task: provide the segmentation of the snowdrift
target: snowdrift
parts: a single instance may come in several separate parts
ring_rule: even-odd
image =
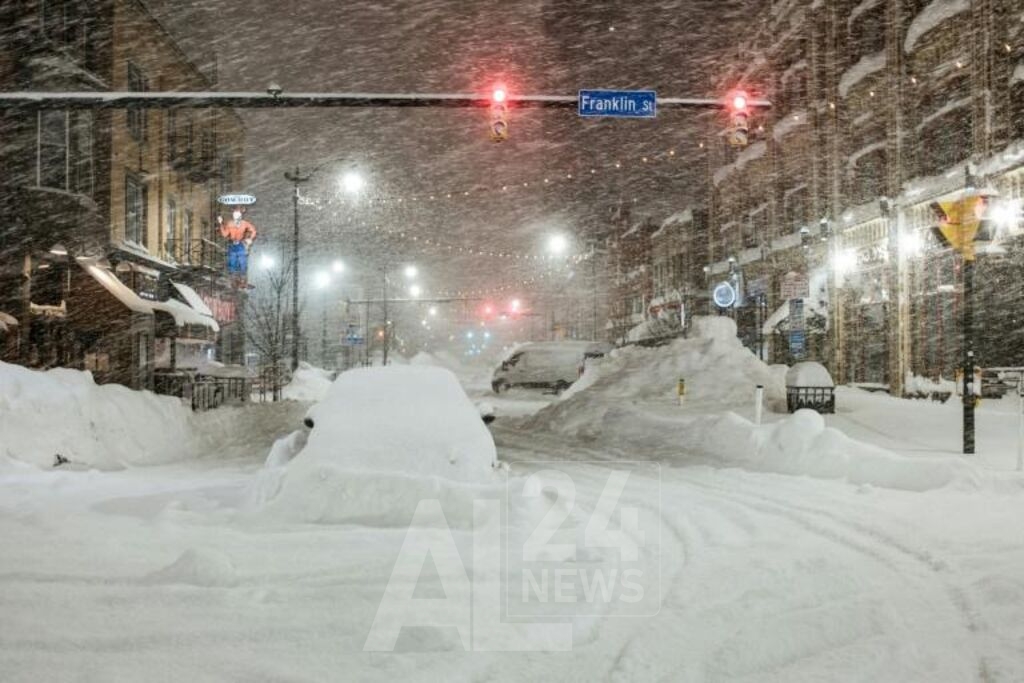
[[[316,522],[356,521],[377,525],[407,524],[421,498],[436,498],[450,502],[459,514],[471,515],[471,505],[455,504],[472,500],[474,487],[493,483],[496,447],[478,412],[450,371],[438,367],[407,365],[352,370],[337,377],[323,401],[311,408],[307,416],[315,423],[304,445],[298,435],[276,445],[268,466],[280,472],[280,492],[268,490],[268,475],[260,475],[259,495],[270,500],[266,508],[287,517]],[[279,466],[289,452],[301,448],[286,466]]]
[[[684,379],[686,387],[685,412],[706,412],[733,408],[751,403],[756,384],[764,385],[769,406],[785,400],[785,389],[777,373],[747,350],[737,338],[734,320],[724,317],[701,317],[694,319],[690,338],[677,340],[666,346],[654,348],[628,347],[614,351],[599,363],[588,364],[583,376],[564,393],[562,400],[539,412],[530,422],[530,426],[581,438],[616,438],[635,411],[629,407],[637,403],[671,404],[676,401],[676,387],[679,379]],[[636,435],[631,429],[626,440],[631,442]]]
[[[42,372],[0,362],[0,455],[44,467],[53,467],[58,454],[74,465],[83,465],[103,469],[115,469],[130,465],[148,465],[186,458],[195,450],[190,428],[191,413],[178,399],[129,389],[120,385],[96,385],[90,372],[65,369],[58,369]]]
[[[330,373],[323,369],[315,367],[306,362],[300,362],[289,383],[282,388],[282,395],[284,399],[307,402],[315,402],[323,399],[331,385]]]
[[[735,324],[730,318],[695,318],[691,337],[659,348],[624,348],[612,353],[602,363],[589,365],[583,377],[566,392],[564,399],[542,410],[527,422],[527,426],[620,451],[623,458],[654,458],[842,480],[853,483],[916,491],[928,490],[953,485],[971,488],[979,486],[979,470],[957,458],[909,458],[855,440],[826,425],[823,417],[812,411],[800,411],[771,424],[759,426],[735,413],[750,408],[757,383],[765,386],[766,404],[784,412],[786,367],[767,366],[746,350],[735,336]],[[687,391],[684,406],[675,405],[677,379],[685,379]]]
[[[777,423],[759,426],[733,413],[727,413],[716,418],[697,418],[686,431],[687,446],[722,464],[737,466],[747,469],[831,479],[841,479],[852,483],[912,491],[925,491],[953,485],[962,488],[979,488],[983,477],[978,469],[955,457],[930,457],[910,458],[852,439],[836,429],[827,427],[822,416],[812,410],[801,410]]]

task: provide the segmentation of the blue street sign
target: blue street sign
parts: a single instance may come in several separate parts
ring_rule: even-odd
[[[715,304],[721,308],[728,308],[736,304],[738,296],[735,287],[727,281],[722,281],[716,285],[712,293],[712,297]]]
[[[802,359],[806,353],[806,338],[804,330],[794,330],[789,332],[789,346],[791,354],[795,359]]]
[[[578,114],[583,117],[656,118],[656,108],[657,100],[655,91],[584,90],[580,90],[578,94]]]

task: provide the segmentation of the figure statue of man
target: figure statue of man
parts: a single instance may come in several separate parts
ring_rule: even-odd
[[[222,236],[229,241],[227,248],[227,264],[228,272],[240,282],[241,286],[245,286],[248,255],[257,234],[257,230],[253,224],[243,219],[244,207],[235,207],[232,214],[232,220],[227,222],[223,221],[222,217],[218,216],[218,222]]]

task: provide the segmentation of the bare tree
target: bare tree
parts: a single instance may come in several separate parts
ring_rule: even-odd
[[[289,296],[291,277],[291,267],[267,269],[254,292],[250,295],[246,309],[246,335],[249,346],[260,354],[260,378],[265,391],[268,384],[272,389],[273,400],[280,400],[284,360],[290,343],[290,325],[291,305]]]

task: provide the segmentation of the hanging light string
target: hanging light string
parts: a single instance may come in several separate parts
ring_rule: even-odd
[[[523,289],[532,285],[539,284],[552,276],[554,272],[551,271],[517,281],[508,282],[498,286],[481,288],[440,290],[437,295],[443,297],[484,297],[514,292],[519,292]]]
[[[535,179],[490,186],[435,191],[396,196],[381,195],[368,199],[368,204],[390,206],[412,206],[435,203],[455,202],[473,197],[489,197],[569,184],[592,179],[607,173],[615,173],[673,162],[680,158],[674,148],[663,152],[643,156],[631,161],[616,160],[606,167],[592,166],[579,170],[548,174]],[[301,195],[299,200],[301,204],[319,209],[345,204],[345,200],[329,196],[309,196]],[[698,147],[705,148],[702,141]]]
[[[563,256],[557,256],[544,253],[536,253],[482,249],[441,242],[430,237],[422,236],[399,229],[389,229],[380,225],[369,225],[363,224],[362,228],[366,229],[401,240],[408,244],[419,246],[424,246],[448,253],[524,262],[541,262],[578,264],[591,258],[591,252]]]

